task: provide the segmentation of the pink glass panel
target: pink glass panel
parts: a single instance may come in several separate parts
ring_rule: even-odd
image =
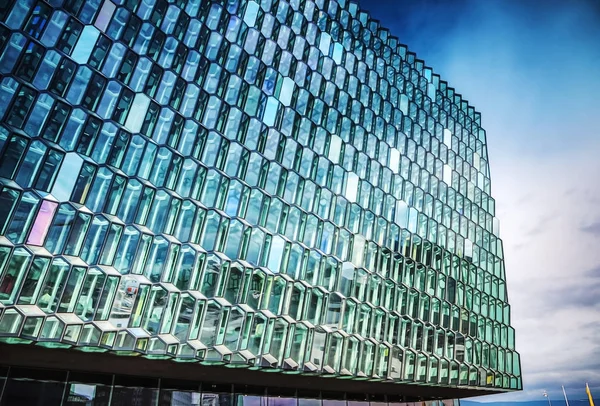
[[[94,25],[100,30],[104,33],[108,26],[112,16],[116,8],[115,4],[108,0],[105,1],[97,17],[96,21]]]
[[[57,203],[48,201],[43,201],[30,233],[27,243],[28,244],[41,246],[42,245],[50,225],[55,211],[58,205]]]

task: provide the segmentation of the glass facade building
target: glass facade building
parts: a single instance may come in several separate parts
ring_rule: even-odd
[[[357,4],[342,0],[23,0],[0,3],[0,352],[22,357],[0,357],[8,378],[0,380],[9,391],[10,370],[34,366],[27,353],[84,357],[92,373],[104,362],[142,359],[164,367],[164,377],[183,367],[217,371],[236,371],[235,386],[254,376],[267,376],[285,386],[347,385],[342,392],[409,393],[417,399],[448,398],[521,389],[520,362],[510,318],[502,247],[491,188],[486,139],[478,112]],[[57,380],[65,389],[72,380],[67,375]],[[106,387],[117,388],[113,374]]]

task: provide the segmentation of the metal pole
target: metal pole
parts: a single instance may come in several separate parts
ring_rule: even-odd
[[[563,393],[565,398],[566,406],[569,406],[569,404],[566,392],[564,386],[562,386]]]
[[[0,401],[1,401],[4,394],[4,391],[6,387],[10,376],[11,368],[12,367],[8,366],[6,371],[4,379],[0,384]]]
[[[593,398],[590,390],[589,387],[588,383],[586,383],[586,392],[588,396],[589,400],[590,406],[594,406]]]
[[[549,405],[550,406],[552,406],[550,398],[546,391],[544,391],[543,396],[547,398]]]

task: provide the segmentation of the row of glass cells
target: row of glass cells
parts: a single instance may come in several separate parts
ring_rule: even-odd
[[[449,244],[452,245],[452,243]],[[460,244],[461,246],[463,245],[461,244]],[[156,206],[159,207],[161,206]]]
[[[341,297],[318,288],[312,289],[283,276],[271,277],[234,268],[217,269],[215,273],[230,274],[223,296],[233,299],[245,291],[249,303],[233,306],[225,299],[206,300],[202,294],[194,292],[181,294],[169,284],[153,286],[143,277],[126,276],[122,278],[117,272],[100,268],[87,270],[76,266],[69,271],[69,264],[59,259],[53,260],[48,277],[43,278],[51,259],[36,257],[23,291],[22,306],[5,310],[0,321],[0,330],[5,335],[59,344],[97,345],[121,351],[140,351],[155,355],[196,356],[205,361],[254,363],[254,358],[262,355],[271,367],[305,368],[333,373],[342,365],[347,374],[387,376],[398,379],[419,380],[422,376],[414,377],[414,353],[408,350],[405,361],[402,349],[387,344],[380,345],[379,357],[374,359],[378,340],[504,371],[512,372],[515,362],[511,353],[479,341],[399,315],[352,300],[343,302]],[[440,324],[459,323],[458,314],[452,314],[445,308],[436,316]],[[98,323],[83,325],[82,319],[91,319],[95,312]],[[65,285],[60,300],[53,299],[61,285]],[[460,364],[441,360],[440,368]],[[438,359],[433,356],[431,370],[437,371]],[[502,344],[514,348],[514,336],[510,335],[510,342]],[[299,320],[304,319],[309,323],[295,323],[287,314]],[[121,325],[129,325],[129,331],[116,331]],[[327,329],[314,329],[311,323],[324,325]],[[57,316],[47,316],[41,309],[47,312],[56,312]],[[503,341],[511,330],[503,329]],[[34,283],[41,275],[45,284]],[[178,344],[197,341],[196,346]],[[438,376],[436,372],[429,382],[435,381]],[[232,357],[232,351],[240,351],[238,355]],[[361,358],[364,364],[356,365]],[[285,316],[276,318],[281,312]]]
[[[394,218],[399,225],[418,233],[460,255],[474,250],[471,240],[475,240],[475,252],[482,246],[497,255],[496,237],[461,215],[465,209],[452,188],[442,194],[450,205],[446,205],[399,176],[394,176],[394,182],[383,189],[374,188],[367,182],[355,183],[355,174],[346,171],[324,158],[318,158],[311,152],[298,155],[299,175],[286,171],[285,166],[294,167],[293,161],[285,162],[285,151],[278,160],[285,164],[284,168],[276,162],[269,162],[256,153],[251,153],[237,143],[231,143],[212,131],[205,139],[200,131],[199,146],[208,145],[201,157],[204,165],[214,165],[228,176],[238,176],[251,186],[258,186],[297,204],[307,212],[314,211],[337,222],[347,218],[345,225],[353,232],[362,232],[369,238],[385,239],[385,231],[379,236],[372,236],[375,224],[386,226],[385,219]],[[1,172],[5,177],[13,178],[25,187],[48,185],[45,189],[61,200],[71,199],[97,210],[115,211],[123,192],[123,178],[117,176],[118,187],[113,187],[111,198],[107,203],[96,194],[87,195],[84,191],[88,189],[97,175],[105,181],[94,183],[97,188],[107,187],[114,174],[107,168],[100,168],[84,160],[77,154],[52,153],[41,140],[28,145],[27,138],[6,131],[2,131],[2,141],[7,144]],[[235,182],[229,185],[233,195],[225,202],[217,202],[213,188],[227,187],[227,178],[223,179],[218,171],[209,170],[202,164],[191,158],[185,159],[164,147],[158,148],[153,144],[146,144],[142,137],[134,138],[127,148],[127,134],[121,134],[121,145],[117,142],[111,149],[103,149],[104,156],[91,156],[101,163],[106,161],[119,167],[125,161],[128,168],[122,167],[126,174],[137,175],[159,187],[163,186],[183,197],[191,197],[209,205],[220,203],[229,215],[237,215],[239,203],[236,198],[243,185]],[[91,126],[97,128],[93,134],[86,134],[86,146],[99,134],[105,135],[98,140],[99,144],[114,143],[116,128],[111,122],[104,125],[104,131],[100,131],[100,123],[91,118],[86,126],[82,124],[72,129],[77,133]],[[146,223],[155,232],[171,232],[156,213],[147,220],[148,209],[139,208],[136,222]],[[156,195],[152,187],[145,192],[150,194],[145,203],[150,205],[155,196],[155,210],[165,212],[173,195],[165,190]],[[140,197],[142,183],[133,179],[129,184],[130,200],[125,213],[117,213],[131,221],[135,217],[136,206],[130,206],[135,196]],[[403,199],[413,206],[407,214],[397,215],[403,210],[397,207],[396,199]],[[52,187],[57,165],[62,163],[61,183]],[[492,217],[480,209],[480,216],[488,229],[492,227]],[[436,185],[446,191],[446,185],[430,174],[426,176]],[[352,216],[344,216],[348,204],[357,213]],[[279,147],[276,141],[271,149],[259,151],[268,155]],[[478,210],[470,216],[477,221]],[[372,211],[363,211],[360,207],[369,207]],[[335,218],[331,213],[335,203]],[[175,196],[175,204],[182,202]],[[384,199],[386,191],[392,193]],[[352,192],[358,186],[359,193]],[[474,262],[480,261],[477,254]],[[483,267],[488,263],[482,259]],[[32,113],[31,118],[40,116]],[[309,176],[307,181],[301,175]],[[336,197],[334,193],[344,195]]]
[[[164,198],[169,195],[165,192],[159,192],[159,195],[156,200],[163,201],[163,204],[156,204],[153,206],[154,210],[153,211],[154,215],[148,216],[152,219],[156,219],[160,217],[159,223],[163,225],[165,220],[163,215],[160,214],[166,212],[169,207],[168,200]],[[138,197],[138,199],[141,195],[140,188],[141,190],[140,182],[136,180],[133,180],[129,182],[127,190],[129,191],[129,197],[126,193],[123,199],[127,201],[131,201]],[[26,230],[19,227],[23,224],[17,224],[12,228],[18,229],[20,233],[18,234],[15,242],[19,242],[19,239],[23,240],[23,236],[27,233],[23,231]],[[190,220],[190,212],[193,217],[194,209],[190,210],[183,210],[182,213],[188,213],[188,217],[181,215],[178,222],[180,224],[184,223],[184,219]],[[236,186],[242,186],[241,183],[233,183],[230,187],[230,194],[234,195],[240,190],[235,190]],[[130,205],[124,204],[120,209],[128,211],[125,213],[135,213],[135,207],[132,209]],[[189,228],[188,228],[180,233],[176,233],[177,237],[185,240],[186,233],[189,237]],[[113,187],[113,192],[118,195],[123,193],[122,188],[117,187]],[[76,183],[81,187],[85,187],[91,182],[84,180]],[[16,203],[16,199],[17,198],[13,197],[10,202],[11,204],[7,205],[7,207],[14,207]],[[327,239],[325,238],[326,241],[318,244],[323,250],[326,250],[325,246],[327,245]],[[85,176],[93,172],[93,170],[86,170],[82,172]],[[78,197],[74,196],[80,193],[76,192],[75,191],[71,197],[76,201]],[[274,218],[275,222],[272,221],[271,224],[276,224],[278,219],[276,214],[276,216],[270,216]],[[140,209],[139,212],[143,213],[148,212],[148,207],[145,209]],[[228,208],[231,213],[231,205],[227,205],[227,207],[223,207],[227,212]],[[254,195],[257,197],[260,197],[260,191],[255,191]],[[93,202],[89,205],[93,208],[98,208],[97,202],[94,206]],[[155,222],[148,223],[151,229],[154,228]],[[181,203],[177,201],[172,205],[179,206]],[[233,200],[235,202],[237,198],[229,198],[228,202]],[[123,211],[114,213],[123,216]],[[367,227],[367,233],[366,231],[367,236],[370,236],[369,228]],[[496,266],[494,271],[497,272],[501,269]],[[110,202],[110,206],[115,206],[114,201]],[[9,233],[9,238],[12,237],[14,238],[14,234]],[[449,245],[454,245],[453,240],[450,240]],[[428,228],[431,234],[433,229],[433,227]],[[496,264],[497,266],[500,262],[496,259]],[[241,214],[246,214],[243,209]],[[188,207],[193,203],[187,203]],[[152,193],[152,189],[149,189],[151,195]],[[16,196],[13,192],[11,196]],[[233,214],[236,214],[235,210],[233,210]],[[426,222],[426,218],[424,215],[423,217]],[[237,208],[236,204],[232,205]],[[123,182],[119,182],[117,183],[123,184]],[[99,205],[101,209],[103,205]],[[275,211],[279,208],[275,207]],[[412,221],[408,221],[409,225]],[[291,234],[291,238],[295,237]],[[66,165],[67,169],[70,166]],[[105,180],[104,184],[108,183]],[[168,226],[166,231],[169,231]],[[344,256],[342,255],[338,253],[339,256]],[[128,220],[126,215],[124,217]],[[101,185],[99,189],[102,189]],[[352,227],[356,229],[356,226]],[[346,231],[346,237],[348,234]],[[181,233],[184,233],[182,237]],[[137,193],[135,192],[137,188]],[[343,217],[343,214],[340,216]],[[57,193],[61,191],[57,191]],[[311,224],[309,221],[309,225]],[[278,201],[274,202],[277,203]],[[425,227],[427,226],[422,226]],[[330,230],[325,230],[328,231]]]
[[[458,400],[429,401],[416,403],[395,401],[382,396],[368,400],[366,395],[338,393],[319,393],[312,390],[310,394],[298,393],[278,389],[225,385],[153,379],[71,372],[34,370],[19,368],[5,368],[0,366],[0,388],[5,388],[0,393],[0,405],[24,404],[42,404],[52,406],[70,406],[89,403],[96,405],[144,405],[173,406],[459,406]],[[340,400],[346,397],[351,400]]]
[[[446,134],[444,134],[444,142],[450,146],[450,142],[448,141],[447,143],[446,138]],[[216,8],[211,9],[211,14],[213,10],[219,10],[219,6],[215,6]],[[85,38],[84,37],[81,41],[82,43],[86,43],[87,42]],[[480,145],[479,149],[480,151],[482,147],[483,149],[483,144],[479,143],[482,145]],[[66,90],[66,86],[61,86],[61,88]],[[6,62],[14,62],[14,58],[12,58],[12,60]],[[439,127],[435,129],[440,131],[441,127]],[[23,46],[23,44],[20,45],[22,46],[17,46],[17,48],[19,48]],[[10,68],[11,63],[8,63],[8,67]],[[46,77],[48,77],[52,76],[51,73],[50,75],[46,75]],[[214,65],[212,66],[218,68],[218,65]],[[96,95],[97,95],[97,92],[91,92]],[[110,75],[110,71],[105,74]],[[198,111],[204,111],[203,109],[199,109]],[[288,78],[288,82],[285,83],[292,83],[294,82],[289,82],[289,80]],[[235,103],[235,100],[233,100],[232,103]],[[40,59],[40,57],[38,54],[38,59]],[[109,105],[110,105],[115,103],[109,103]],[[402,148],[400,148],[401,153],[402,152]],[[73,71],[73,69],[70,69],[68,70]],[[81,34],[84,36],[85,34],[86,33]],[[65,83],[68,83],[68,81],[65,81]],[[451,137],[449,134],[451,133],[448,133],[449,137]],[[75,30],[73,30],[77,32],[79,31]],[[24,37],[22,39],[24,42]],[[441,155],[445,155],[445,153],[444,153]],[[476,177],[480,175],[476,175],[475,177]],[[123,9],[118,9],[121,10],[125,10]],[[468,176],[466,173],[465,176]],[[250,4],[254,4],[256,3],[252,3]],[[13,56],[15,55],[11,55],[11,57]],[[117,103],[115,104],[119,104],[121,103]],[[135,107],[139,107],[141,106],[137,106]],[[459,165],[457,166],[461,166],[463,165]],[[478,166],[480,165],[476,165],[474,166]],[[406,97],[405,95],[402,96]],[[135,24],[132,25],[135,26]],[[68,48],[67,51],[69,51]],[[269,83],[271,83],[270,80]],[[129,84],[128,81],[127,84]],[[77,99],[78,98],[74,99],[77,100]],[[453,161],[453,159],[450,160]],[[263,87],[264,89],[264,84]],[[410,157],[410,152],[409,155]],[[73,57],[75,57],[74,55]],[[266,78],[265,80],[267,80]],[[117,91],[116,93],[118,93]],[[226,119],[225,121],[227,121]],[[444,152],[443,150],[442,152]],[[480,152],[482,152],[481,150]],[[451,151],[450,153],[452,153]],[[451,163],[453,163],[452,161]],[[472,167],[471,169],[473,169]],[[467,172],[469,172],[468,170]],[[70,31],[69,32],[70,34]],[[339,71],[339,68],[338,69]],[[343,69],[342,70],[343,72]],[[125,112],[126,114],[126,111]],[[439,135],[438,136],[439,138]],[[460,147],[459,148],[460,150]]]
[[[398,248],[401,253],[395,254],[386,249],[373,249],[368,245],[363,254],[366,267],[380,271],[375,274],[346,262],[308,250],[299,244],[268,238],[265,245],[251,246],[253,229],[248,227],[240,220],[232,220],[225,229],[226,238],[216,238],[224,243],[215,247],[226,255],[209,255],[220,262],[228,261],[228,256],[235,257],[227,247],[234,246],[237,254],[241,242],[242,257],[253,248],[257,253],[247,264],[267,267],[256,272],[270,274],[269,269],[326,289],[339,292],[344,296],[391,308],[403,309],[398,291],[410,288],[434,297],[435,302],[446,301],[500,322],[509,323],[509,308],[505,300],[505,286],[502,280],[492,277],[465,261],[453,263],[452,257],[416,237],[411,240],[409,233]],[[160,236],[154,237],[134,227],[111,223],[102,217],[97,217],[91,222],[91,216],[74,217],[75,211],[69,204],[65,209],[71,209],[71,216],[57,216],[58,221],[50,227],[47,249],[52,253],[57,246],[65,246],[64,254],[79,257],[86,262],[115,267],[121,274],[133,273],[146,276],[150,281],[173,283],[179,290],[199,290],[208,297],[215,295],[217,290],[206,288],[208,280],[219,276],[211,276],[204,250],[192,244],[181,245]],[[6,304],[13,304],[26,275],[20,266],[6,261],[7,267],[3,277],[13,279],[12,288],[3,292],[2,300]],[[34,211],[26,210],[23,214],[32,217]]]
[[[117,175],[108,168],[97,169],[91,164],[84,164],[78,154],[68,155],[61,170],[65,175],[53,190],[53,195],[79,203],[84,203],[93,210],[115,215],[127,222],[133,222],[148,227],[152,232],[172,234],[181,241],[192,241],[196,243],[205,218],[203,206],[215,206],[229,216],[240,216],[252,224],[258,224],[280,232],[291,240],[300,240],[310,247],[318,248],[329,254],[334,253],[342,259],[349,259],[352,234],[358,233],[381,244],[396,239],[402,227],[467,258],[499,277],[502,273],[501,262],[501,246],[496,238],[484,240],[485,232],[473,223],[462,223],[475,239],[475,245],[468,239],[438,223],[435,218],[449,225],[450,216],[427,218],[427,212],[435,210],[436,205],[425,199],[425,213],[419,213],[401,200],[386,199],[384,205],[375,208],[376,214],[367,210],[363,216],[359,204],[350,202],[341,196],[335,196],[332,191],[304,182],[291,191],[266,179],[279,179],[258,167],[258,175],[265,173],[259,185],[281,198],[275,198],[257,189],[253,189],[236,180],[232,180],[213,169],[208,170],[201,164],[192,165],[198,189],[196,200],[183,199],[168,191],[155,189],[139,180]],[[20,194],[11,188],[2,193],[6,203],[0,224],[3,228],[18,203]],[[28,230],[21,221],[16,221],[6,235],[15,243],[25,242]],[[22,211],[40,200],[32,193],[23,196]],[[5,156],[9,158],[16,141],[14,136],[8,143]],[[51,218],[57,204],[47,204],[49,214],[43,218]],[[412,185],[407,181],[398,188],[413,191]],[[296,201],[301,208],[285,204],[288,200]],[[218,225],[220,216],[218,212],[212,212]],[[20,172],[31,168],[23,163]],[[390,224],[384,219],[395,218],[395,223]],[[171,166],[170,174],[177,174],[177,170]],[[479,248],[478,243],[485,246],[490,252]],[[453,224],[458,225],[460,220],[455,216]],[[337,235],[340,243],[336,245],[333,240]],[[412,195],[407,195],[407,201],[413,201]],[[187,176],[179,184],[187,184]],[[336,227],[336,223],[344,224],[344,228]],[[36,149],[34,141],[29,149]],[[297,182],[290,173],[291,182]],[[28,162],[37,162],[34,157]],[[164,173],[170,166],[164,166]]]
[[[16,103],[15,105],[20,107],[16,110],[21,110],[21,114],[13,114],[10,116],[16,117],[20,117],[29,110],[30,106],[22,106],[22,103]],[[14,92],[13,86],[11,85],[10,80],[5,84],[7,88],[7,93],[6,97],[10,99],[10,94]],[[442,177],[441,172],[442,165],[437,165],[437,167],[436,172],[438,177],[440,178]],[[404,145],[402,142],[399,150],[397,151],[393,148],[392,152],[402,152]],[[11,122],[16,121],[21,123],[23,118],[20,119],[16,118],[15,120],[11,119]],[[467,193],[466,188],[465,191],[461,190],[461,192],[466,195],[472,193],[472,190],[471,191]],[[115,132],[109,130],[108,133],[107,137],[114,137],[114,134],[110,135],[111,132]],[[383,156],[383,161],[387,161],[387,159],[385,158],[388,154],[384,152]],[[473,189],[474,190],[476,195],[481,192],[477,189]],[[402,157],[402,160],[407,160],[407,163],[410,159],[406,157]],[[409,167],[408,163],[407,165],[402,165],[408,171]],[[409,141],[409,146],[412,141],[412,145],[415,146],[414,141],[410,140]],[[408,156],[409,157],[412,155],[409,147]],[[454,186],[458,189],[459,188],[459,184],[454,185],[453,181],[453,186]],[[92,134],[88,134],[88,137],[92,137],[93,139],[94,135]],[[416,171],[413,170],[414,173],[418,174],[419,172],[418,170]],[[158,128],[162,128],[164,131],[165,126],[161,126]],[[392,155],[391,160],[395,160],[393,158],[394,154],[390,154]],[[460,187],[462,189],[463,186],[461,182]],[[475,196],[475,199],[478,200],[478,196]],[[420,162],[422,166],[426,164]],[[414,179],[412,180],[418,183],[418,181]],[[24,99],[27,99],[26,95],[25,95]],[[149,117],[152,118],[156,119],[156,117]],[[470,213],[468,213],[467,216],[470,216]],[[412,153],[414,154],[414,147]],[[422,153],[421,156],[425,156]],[[382,160],[381,156],[379,160]],[[431,172],[434,169],[430,169]],[[459,210],[463,210],[460,207]],[[46,76],[52,76],[50,75],[52,74],[48,75]],[[425,150],[419,150],[421,151],[419,152],[423,151]],[[47,111],[47,107],[46,105],[46,109]],[[166,110],[167,112],[170,110]],[[163,115],[161,117],[165,115],[163,113]],[[92,126],[93,128],[93,124],[92,122]],[[235,129],[235,126],[231,126],[234,127]],[[469,197],[473,198],[472,196]],[[96,94],[96,92],[93,93]],[[199,110],[202,111],[202,109]],[[39,120],[39,118],[36,119]],[[228,121],[231,122],[231,120]],[[351,149],[350,152],[352,152]],[[352,161],[352,159],[349,160]],[[391,165],[394,166],[394,164]],[[140,106],[135,106],[138,107]],[[168,112],[167,115],[168,117]],[[384,145],[386,144],[381,144]],[[375,173],[377,172],[376,170]],[[486,205],[487,207],[487,202]],[[469,211],[471,210],[466,210]]]
[[[266,196],[262,192],[245,187],[240,182],[231,181],[229,190],[217,195],[217,199],[226,202],[216,208],[233,205],[239,208],[243,219],[231,219],[217,210],[207,210],[197,202],[172,198],[164,191],[155,192],[152,188],[143,188],[138,180],[120,181],[117,177],[111,185],[100,178],[99,183],[105,183],[99,189],[110,188],[109,196],[117,196],[121,204],[114,209],[109,209],[107,214],[128,218],[126,214],[137,210],[128,203],[140,199],[142,206],[138,210],[138,216],[147,220],[140,219],[138,224],[148,226],[151,231],[156,222],[161,224],[161,230],[166,231],[180,241],[199,244],[212,251],[217,246],[231,258],[242,256],[238,245],[229,245],[224,237],[232,233],[240,238],[254,224],[282,233],[283,237],[257,230],[250,236],[251,249],[261,247],[265,242],[274,241],[277,249],[288,240],[301,242],[309,248],[319,248],[321,252],[351,261],[360,266],[366,265],[363,251],[377,249],[377,245],[368,241],[362,234],[357,235],[346,229],[339,229],[329,222],[321,221],[318,217],[288,205],[278,198]],[[104,241],[93,238],[100,231],[103,235],[111,225],[107,216],[94,216],[85,212],[79,212],[71,205],[41,199],[33,192],[21,193],[13,188],[5,187],[0,192],[0,197],[4,203],[0,218],[0,228],[11,242],[44,245],[54,254],[84,255],[87,263],[96,263]],[[375,242],[395,247],[402,252],[412,235],[397,225],[378,222],[383,227],[363,227],[366,235],[376,238]],[[495,280],[503,276],[502,261],[470,246],[471,250],[463,255],[470,261],[475,256],[486,258],[484,270],[489,270],[488,279]],[[70,247],[66,244],[70,229],[76,217],[88,219],[80,225],[80,243]],[[259,263],[260,251],[255,250],[248,253],[245,259],[254,264]],[[90,221],[92,226],[84,252],[80,252]],[[277,272],[281,266],[276,256],[269,266],[272,271]],[[147,203],[153,194],[156,198],[154,203]],[[417,233],[411,237],[417,241],[421,240]],[[123,224],[116,219],[114,228]],[[102,199],[106,198],[107,193],[99,193]],[[430,231],[436,223],[430,220]],[[352,219],[352,211],[344,217]],[[456,262],[461,262],[459,258],[452,256]],[[398,210],[405,205],[396,204]],[[385,234],[386,227],[390,232]]]
[[[118,118],[117,116],[117,118],[113,117],[118,122],[120,122]],[[299,237],[296,236],[292,236],[297,238]],[[260,244],[256,244],[259,246],[260,246]],[[123,116],[123,120],[125,119]],[[207,123],[202,122],[205,124]],[[273,124],[275,124],[274,121]],[[123,124],[122,122],[121,124]],[[363,204],[365,204],[364,202]],[[264,120],[264,117],[263,118]],[[260,233],[259,234],[260,236]],[[262,239],[261,240],[262,242]]]
[[[478,292],[460,286],[446,285],[446,276],[440,275],[437,296],[465,297],[466,302],[458,306],[431,296],[434,292],[428,289],[418,290],[418,283],[436,274],[416,271],[409,266],[405,267],[404,282],[398,285],[346,263],[341,270],[324,261],[313,265],[330,277],[330,281],[338,287],[306,282],[294,282],[293,277],[286,275],[274,275],[236,261],[227,261],[215,254],[201,254],[183,266],[179,270],[176,280],[162,280],[175,289],[196,291],[208,298],[221,297],[233,304],[244,303],[254,310],[265,309],[277,314],[284,313],[297,320],[307,319],[313,324],[333,324],[349,333],[360,333],[369,337],[370,328],[354,327],[354,313],[360,306],[367,322],[375,308],[382,306],[381,314],[387,314],[391,308],[399,313],[499,345],[514,348],[514,331],[494,318],[502,320],[508,308],[498,307],[502,302],[493,303],[483,311],[482,299]],[[102,289],[105,276],[97,280],[98,271],[92,272],[86,284],[83,267],[74,268],[69,276],[69,263],[59,258],[50,263],[49,257],[34,258],[26,249],[18,248],[10,255],[10,247],[1,247],[0,264],[8,269],[1,285],[0,298],[4,304],[38,305],[44,313],[64,312],[73,307],[72,303],[78,303],[94,300],[90,295],[97,295],[96,289]],[[75,306],[76,314],[85,321],[106,320],[107,313],[90,304],[86,312],[84,306]],[[375,333],[375,339],[385,339],[396,344],[395,328],[391,328],[388,335]],[[139,274],[128,277],[134,281],[153,282]],[[72,280],[70,289],[63,291],[64,280]],[[104,287],[105,294],[111,297],[109,286],[116,290],[116,284]],[[311,300],[305,300],[305,295],[312,291],[316,296]],[[110,269],[114,274],[119,275],[113,268],[101,267],[100,271]],[[474,306],[476,311],[468,311],[460,308]],[[94,281],[95,290],[86,285]],[[417,286],[411,283],[412,278],[417,278]],[[476,315],[480,313],[488,314],[489,318]],[[73,297],[74,289],[80,296]],[[373,320],[373,326],[380,324]],[[437,283],[430,279],[431,284]]]
[[[276,135],[258,139],[259,151],[251,152],[246,147],[230,141],[213,132],[202,130],[188,132],[197,135],[195,141],[186,135],[180,150],[193,154],[193,158],[185,158],[166,147],[158,147],[136,135],[127,146],[130,135],[123,131],[117,132],[117,127],[111,123],[102,124],[92,117],[84,126],[85,115],[79,125],[63,127],[85,138],[85,145],[95,142],[114,146],[98,150],[102,155],[92,154],[92,158],[100,164],[107,163],[122,170],[125,174],[147,180],[157,187],[164,187],[175,192],[181,197],[202,200],[205,196],[207,168],[213,166],[231,176],[239,177],[251,186],[258,186],[274,194],[281,193],[290,201],[295,202],[307,211],[332,205],[333,193],[342,195],[336,198],[344,205],[356,202],[361,206],[370,208],[376,215],[389,215],[394,209],[394,198],[407,201],[416,208],[413,217],[416,229],[418,211],[462,236],[480,240],[483,233],[487,240],[497,240],[475,225],[478,220],[488,228],[494,223],[488,213],[477,208],[443,183],[424,169],[408,172],[413,166],[407,158],[407,165],[400,165],[408,170],[406,175],[392,175],[392,171],[386,168],[373,168],[370,172],[378,177],[381,171],[384,181],[378,189],[367,182],[356,180],[354,172],[348,172],[324,157],[319,157],[309,148],[304,148],[297,142],[273,131],[263,133]],[[2,142],[7,145],[0,171],[4,177],[15,179],[19,184],[52,193],[63,200],[68,199],[76,186],[83,187],[90,184],[98,170],[97,166],[81,159],[77,153],[63,154],[48,148],[44,140],[28,144],[28,138],[2,130]],[[51,111],[39,112],[37,106],[47,97],[40,97],[35,106],[30,102],[26,111],[32,110],[28,122],[48,118],[47,127],[35,125],[38,129],[51,128],[57,125],[62,127],[64,123],[53,123]],[[101,209],[103,205],[92,196],[87,200],[80,190],[73,198],[77,202]],[[62,163],[61,184],[54,186],[57,165]],[[415,188],[413,182],[439,197],[440,201],[419,187]],[[286,168],[299,169],[298,175],[288,173]],[[18,95],[13,106],[19,106],[23,95]],[[420,173],[425,175],[424,185],[419,179]],[[276,161],[272,162],[263,158],[261,154]],[[85,153],[85,149],[77,148],[78,153]],[[292,131],[291,135],[296,138],[300,136]],[[347,158],[347,162],[354,162],[354,158]],[[263,173],[276,176],[259,176]],[[80,180],[76,175],[81,171]]]
[[[434,84],[447,93],[448,98],[443,101],[444,109],[453,113],[461,124],[467,123],[467,127],[478,124],[479,117],[451,90],[447,90],[444,83],[439,84],[439,78],[431,76],[431,70],[427,68],[423,71],[422,61],[414,61],[414,55],[409,54],[408,58],[417,70],[411,71],[410,65],[402,63],[402,73],[395,80],[396,70],[400,70],[402,54],[406,58],[406,48],[398,47],[400,55],[394,55],[390,58],[391,49],[387,47],[383,54],[390,64],[386,67],[382,60],[374,63],[373,50],[363,48],[363,43],[382,43],[378,37],[371,40],[371,33],[362,23],[355,19],[350,30],[348,11],[339,8],[335,2],[329,3],[329,14],[334,20],[328,19],[327,15],[322,13],[317,14],[313,3],[307,2],[300,7],[292,2],[291,8],[287,2],[277,2],[273,5],[263,4],[263,8],[271,8],[275,15],[266,14],[255,2],[249,2],[244,11],[243,20],[236,15],[239,5],[236,1],[227,5],[227,12],[234,13],[228,23],[223,7],[217,4],[198,10],[197,4],[186,8],[186,13],[181,13],[175,5],[168,7],[166,2],[157,2],[149,7],[145,4],[137,9],[137,15],[132,15],[125,9],[116,9],[112,3],[104,3],[94,25],[84,25],[76,20],[69,20],[65,33],[61,38],[60,29],[67,21],[63,14],[57,14],[53,20],[56,26],[46,28],[43,18],[38,18],[39,15],[49,18],[50,8],[42,4],[36,8],[36,17],[25,21],[27,9],[14,9],[8,18],[8,25],[13,28],[25,22],[25,30],[48,47],[54,46],[68,54],[80,64],[87,63],[98,68],[102,61],[92,57],[122,57],[129,52],[123,63],[127,68],[121,75],[129,86],[127,74],[131,74],[136,56],[131,51],[138,53],[148,52],[161,66],[169,68],[185,77],[190,68],[182,72],[181,66],[173,65],[175,61],[183,62],[190,50],[180,46],[175,53],[172,46],[163,47],[165,41],[178,44],[178,41],[194,49],[194,57],[204,52],[210,60],[218,59],[219,53],[223,48],[224,37],[233,42],[240,40],[239,35],[245,31],[241,28],[250,26],[260,29],[260,34],[274,39],[283,50],[292,45],[294,56],[312,65],[315,52],[321,52],[325,55],[331,55],[333,46],[333,59],[325,59],[341,64],[344,57],[362,58],[366,49],[366,61],[358,61],[356,68],[357,80],[368,85],[374,93],[370,96],[376,100],[359,100],[365,105],[375,108],[387,98],[389,89],[400,88],[405,76],[410,78],[417,85],[429,90],[428,85]],[[93,53],[91,47],[102,35],[100,30],[114,38],[120,37],[131,50],[121,45],[113,52]],[[466,130],[462,136],[468,144],[468,148],[476,148],[478,155],[485,154],[485,147],[477,137],[485,139],[480,133],[475,137]],[[91,23],[97,10],[89,10],[97,4],[81,9],[78,17],[84,23]],[[355,98],[363,97],[363,92],[358,92],[356,87],[359,82],[353,82],[345,85]],[[114,76],[116,60],[112,60],[102,72],[109,77]],[[271,76],[264,78],[271,85],[264,91],[271,95],[275,89]],[[342,58],[335,58],[336,51],[343,47],[355,53],[342,53]],[[335,18],[340,17],[340,13],[346,15],[342,17],[342,25],[350,31],[344,31]],[[190,58],[184,62],[195,66],[200,58]],[[404,106],[410,103],[406,94],[397,94],[398,97],[402,97]],[[296,48],[309,48],[310,52],[300,52],[296,55]],[[197,14],[200,10],[199,19],[190,19],[189,13]],[[172,86],[164,91],[178,91],[177,86]],[[286,42],[276,37],[286,34]],[[318,65],[310,68],[319,71],[323,68]],[[418,111],[418,105],[413,105],[410,111]],[[153,53],[163,50],[161,58]],[[396,41],[390,38],[389,43],[397,46]],[[293,87],[293,82],[288,78],[286,83]],[[110,45],[110,40],[104,40],[103,44]],[[149,20],[143,23],[138,16]],[[64,5],[68,11],[73,12],[68,5]],[[250,74],[255,66],[249,66]],[[271,69],[270,75],[277,73]],[[232,49],[237,52],[239,48],[233,47]],[[161,104],[167,104],[168,98]],[[165,35],[164,31],[173,35]],[[324,30],[317,34],[318,29]],[[342,42],[335,42],[336,38]],[[228,62],[236,58],[229,58]],[[152,14],[148,14],[151,8]],[[269,52],[268,48],[263,52]]]

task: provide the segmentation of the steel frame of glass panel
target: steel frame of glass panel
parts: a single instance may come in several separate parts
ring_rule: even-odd
[[[502,246],[492,197],[486,140],[479,113],[357,5],[345,0],[283,0],[243,1],[30,0],[0,5],[0,340],[5,343],[99,351],[197,363],[362,380],[501,391],[521,389],[520,361],[510,320]]]

